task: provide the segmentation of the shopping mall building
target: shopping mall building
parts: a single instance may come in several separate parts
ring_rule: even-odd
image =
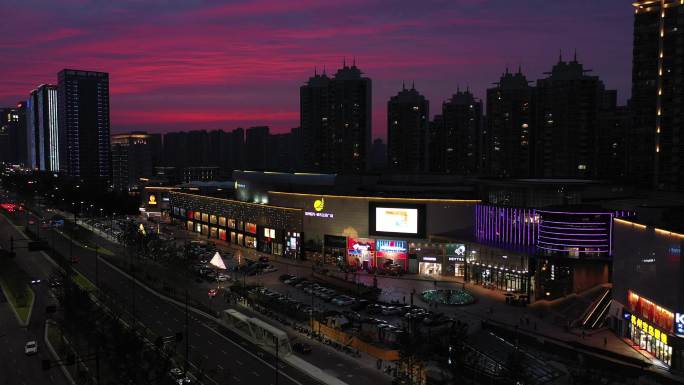
[[[431,276],[452,275],[492,288],[532,295],[531,299],[551,299],[582,291],[610,281],[613,244],[613,220],[630,216],[631,212],[581,205],[580,193],[599,189],[594,185],[579,187],[573,182],[526,182],[512,185],[479,187],[482,183],[449,176],[416,176],[369,181],[370,176],[344,177],[333,175],[235,171],[232,184],[210,185],[205,184],[146,188],[141,209],[161,211],[186,228],[200,236],[295,259],[313,259],[322,263],[371,270],[391,270]]]

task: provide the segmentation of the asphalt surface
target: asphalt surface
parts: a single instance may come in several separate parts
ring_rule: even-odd
[[[0,347],[0,385],[34,385],[44,384],[67,385],[67,381],[60,370],[56,368],[48,371],[43,371],[41,365],[42,359],[52,359],[44,343],[45,307],[51,296],[46,284],[33,285],[35,300],[32,314],[28,327],[21,327],[4,295],[0,292]],[[9,236],[14,236],[17,256],[14,261],[33,278],[38,278],[45,281],[51,272],[51,266],[47,264],[39,253],[24,249],[25,242],[18,241],[23,236],[0,215],[0,242],[4,247],[8,247]],[[37,341],[39,350],[38,354],[27,356],[24,352],[24,346],[27,341]]]
[[[207,374],[203,381],[206,384],[276,384],[275,366],[276,358],[253,344],[200,316],[190,313],[188,325],[188,334],[185,338],[189,341],[190,361],[196,368],[200,368]],[[100,260],[97,264],[97,277],[102,288],[125,305],[138,319],[141,324],[162,336],[170,336],[185,329],[185,310],[180,307],[161,299],[138,285],[133,285],[129,279]],[[73,245],[73,253],[81,258],[75,268],[95,284],[96,280],[96,259],[93,251]],[[277,384],[298,385],[318,383],[308,375],[280,361]],[[54,236],[52,229],[40,229],[40,237],[53,244],[56,250],[64,255],[69,255],[71,245],[68,240],[58,235]],[[185,343],[177,345],[177,351],[184,355]],[[9,226],[6,222],[2,226]]]

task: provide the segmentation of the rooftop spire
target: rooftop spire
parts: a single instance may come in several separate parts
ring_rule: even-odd
[[[415,81],[412,81],[412,85],[411,89],[414,90],[415,90]]]
[[[573,61],[576,62],[577,62],[577,50],[575,47]]]
[[[403,80],[402,82],[402,90],[406,90],[405,86],[405,82]]]
[[[559,52],[559,63],[563,61],[562,56],[562,49],[560,49]]]

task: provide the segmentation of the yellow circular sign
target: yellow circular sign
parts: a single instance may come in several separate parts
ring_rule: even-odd
[[[323,210],[325,205],[324,200],[322,197],[320,200],[315,200],[314,205],[314,207],[315,211],[319,212]]]

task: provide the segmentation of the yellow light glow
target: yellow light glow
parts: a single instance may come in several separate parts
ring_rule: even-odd
[[[684,238],[684,234],[682,234],[665,230],[663,229],[655,228],[655,231],[660,234],[668,236],[672,236],[682,238]]]
[[[629,225],[636,227],[640,229],[646,229],[647,227],[646,225],[640,224],[633,222],[621,219],[615,218],[614,221],[618,223]]]

